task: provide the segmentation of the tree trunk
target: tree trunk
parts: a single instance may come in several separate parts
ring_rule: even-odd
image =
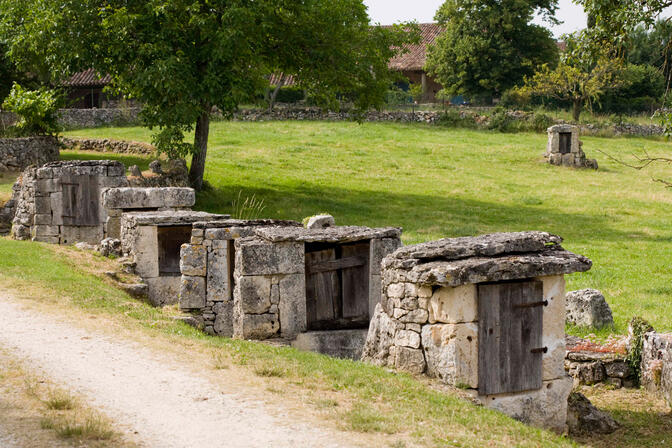
[[[189,180],[192,187],[198,191],[202,190],[206,157],[209,132],[210,118],[209,108],[206,108],[197,121],[195,131],[194,147],[196,152],[193,156],[189,174]]]
[[[573,120],[578,123],[579,119],[582,109],[582,100],[578,99],[574,99],[573,102],[573,110],[572,112]]]
[[[282,76],[272,93],[269,100],[269,112],[273,110],[276,100],[278,94],[281,88],[284,86],[285,82],[284,76]]]

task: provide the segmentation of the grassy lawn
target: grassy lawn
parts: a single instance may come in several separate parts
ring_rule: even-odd
[[[636,138],[584,138],[584,150],[601,164],[598,172],[545,165],[542,155],[546,144],[545,134],[512,134],[387,123],[270,122],[266,123],[219,122],[212,125],[206,179],[212,188],[199,195],[197,208],[215,212],[230,212],[232,202],[241,191],[243,197],[255,195],[265,201],[264,217],[299,219],[322,211],[333,213],[338,223],[374,226],[403,226],[405,244],[452,236],[461,236],[503,231],[544,230],[564,236],[566,248],[592,258],[595,267],[587,273],[569,276],[568,289],[593,287],[602,290],[613,309],[617,332],[623,333],[631,316],[640,314],[661,330],[672,331],[672,234],[669,217],[672,192],[651,181],[651,177],[665,177],[667,167],[653,167],[645,171],[633,170],[606,159],[597,149],[625,158],[644,152],[665,156],[671,147],[666,142]],[[150,130],[131,127],[68,131],[67,136],[102,137],[151,141]],[[64,158],[98,158],[102,155],[65,152]],[[146,166],[147,159],[117,156],[122,161]],[[571,329],[577,335],[584,331]]]

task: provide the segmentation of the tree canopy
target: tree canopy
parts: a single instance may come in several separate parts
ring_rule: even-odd
[[[437,13],[435,19],[447,29],[438,38],[435,45],[428,52],[427,69],[444,87],[447,94],[464,94],[474,97],[490,97],[500,95],[511,87],[521,84],[526,76],[530,76],[543,64],[554,66],[558,59],[558,50],[550,31],[531,22],[537,12],[552,22],[556,22],[553,17],[557,7],[557,0],[446,0]]]
[[[188,0],[0,0],[0,34],[9,47],[9,55],[20,64],[38,60],[43,61],[53,75],[61,78],[79,70],[92,68],[112,76],[114,88],[143,104],[142,118],[146,126],[159,128],[154,140],[159,149],[173,156],[194,153],[189,177],[195,189],[202,186],[211,111],[215,108],[225,115],[230,115],[240,103],[250,98],[263,87],[269,74],[278,70],[295,75],[301,86],[326,107],[336,108],[340,97],[347,97],[360,110],[382,103],[392,78],[387,66],[388,60],[413,37],[401,26],[389,28],[370,27],[366,8],[360,0]],[[183,143],[184,133],[195,129],[194,145]]]

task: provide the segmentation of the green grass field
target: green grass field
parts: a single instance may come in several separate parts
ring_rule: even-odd
[[[672,174],[668,166],[657,166],[640,172],[611,161],[597,149],[631,161],[632,154],[669,154],[670,144],[661,141],[637,138],[584,138],[584,151],[601,162],[599,172],[546,165],[542,156],[547,136],[539,134],[507,134],[416,125],[309,122],[279,122],[257,123],[219,122],[212,124],[206,178],[212,188],[199,195],[197,208],[215,212],[228,212],[240,191],[244,197],[253,195],[264,200],[263,217],[299,219],[323,211],[332,213],[339,224],[404,227],[404,243],[409,244],[443,237],[473,235],[500,231],[543,230],[564,236],[566,248],[589,257],[595,262],[591,272],[569,276],[568,289],[593,287],[602,290],[613,308],[617,332],[625,332],[629,318],[638,314],[650,320],[658,330],[672,330],[672,232],[669,215],[672,193],[650,179]],[[104,137],[151,141],[149,130],[131,127],[70,131],[67,136]],[[100,157],[100,155],[66,152],[64,158]],[[117,157],[127,163],[148,164],[145,158]]]

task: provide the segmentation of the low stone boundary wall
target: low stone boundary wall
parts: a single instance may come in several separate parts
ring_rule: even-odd
[[[59,146],[56,138],[47,136],[41,137],[13,138],[4,138],[0,139],[0,172],[13,171],[21,171],[32,165],[41,166],[49,162],[58,160],[59,156]]]
[[[156,153],[156,148],[149,144],[142,142],[128,141],[109,139],[96,139],[78,138],[60,137],[59,141],[65,148],[86,151],[122,153],[149,155]]]
[[[141,109],[138,107],[130,108],[112,108],[90,109],[60,109],[58,114],[59,124],[67,129],[76,128],[86,128],[117,125],[128,125],[141,123],[138,116]],[[8,127],[15,123],[16,119],[14,114],[7,112],[0,112],[0,129]]]

